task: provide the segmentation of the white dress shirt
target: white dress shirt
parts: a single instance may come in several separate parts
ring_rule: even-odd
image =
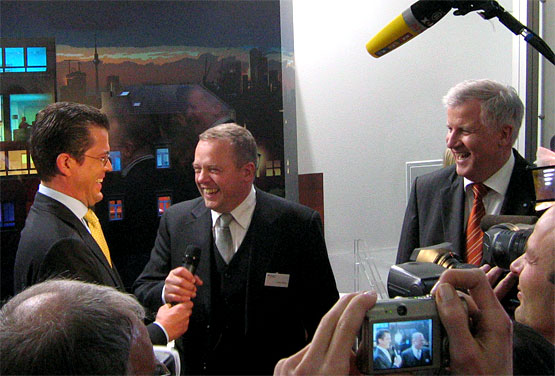
[[[489,189],[483,200],[486,214],[492,215],[496,215],[500,214],[503,203],[508,187],[515,163],[515,159],[512,151],[506,163],[495,173],[489,178],[482,183],[489,188]],[[470,184],[475,183],[465,178],[464,177],[465,201],[465,225],[467,222],[473,205],[474,197]]]
[[[232,237],[234,254],[236,253],[240,246],[247,232],[250,225],[256,204],[256,191],[252,185],[251,190],[245,200],[229,213],[233,216],[233,219],[229,225]],[[212,232],[214,236],[215,228],[218,219],[222,213],[211,210],[212,222]]]

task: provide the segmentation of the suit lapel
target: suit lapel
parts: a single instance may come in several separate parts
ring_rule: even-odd
[[[35,203],[38,209],[47,211],[52,213],[63,221],[69,226],[73,228],[94,256],[94,257],[101,266],[108,274],[116,287],[124,289],[123,283],[115,267],[111,268],[99,245],[88,231],[83,223],[77,218],[73,212],[60,202],[38,192],[35,198]]]
[[[449,239],[451,234],[451,241],[453,248],[453,252],[461,256],[464,249],[463,244],[464,222],[464,194],[463,179],[458,176],[454,169],[450,179],[450,184],[442,189],[440,192],[440,198],[442,202],[442,217],[444,236],[445,239]]]
[[[213,240],[212,233],[212,228],[211,211],[203,205],[204,203],[201,198],[198,205],[191,210],[192,218],[190,222],[186,224],[187,231],[186,238],[191,239],[195,239],[195,245],[201,248],[201,254],[197,273],[203,281],[202,294],[197,294],[197,299],[203,300],[198,304],[206,307],[207,312],[211,312],[211,270],[212,256],[211,258]]]
[[[249,326],[249,318],[252,310],[263,291],[265,281],[266,273],[270,271],[269,268],[271,262],[276,253],[275,249],[275,245],[280,236],[272,226],[275,216],[272,203],[268,198],[269,194],[256,189],[256,205],[248,232],[252,233],[252,241],[249,262],[245,304],[245,331],[248,332]]]
[[[514,150],[515,162],[500,214],[525,215],[534,215],[534,205],[535,197],[534,193],[533,180],[531,176],[531,172],[527,170],[528,162],[515,151]]]

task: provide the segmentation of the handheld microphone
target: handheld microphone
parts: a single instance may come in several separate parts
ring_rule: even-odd
[[[373,57],[377,58],[382,56],[405,43],[432,26],[447,14],[453,7],[453,1],[448,0],[444,1],[430,0],[419,0],[388,24],[366,44],[366,49]]]
[[[189,271],[194,275],[200,261],[200,257],[201,249],[194,245],[187,245],[183,258],[182,266]]]

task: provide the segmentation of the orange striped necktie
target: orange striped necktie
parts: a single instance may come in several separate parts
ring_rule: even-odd
[[[92,209],[88,209],[87,213],[85,214],[84,219],[86,220],[92,236],[100,247],[108,262],[111,267],[112,263],[108,246],[104,236],[102,230],[100,223],[97,217]]]
[[[466,233],[466,249],[467,263],[476,265],[480,265],[482,260],[483,236],[483,232],[480,227],[480,223],[485,213],[485,208],[483,202],[483,197],[487,194],[488,189],[483,183],[473,183],[471,188],[474,196],[474,200],[470,215],[469,215]]]

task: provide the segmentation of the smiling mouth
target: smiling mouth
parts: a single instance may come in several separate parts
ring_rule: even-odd
[[[453,154],[454,156],[456,161],[463,161],[469,158],[470,157],[470,153],[466,152],[454,152],[453,150]]]
[[[214,188],[204,188],[203,191],[204,193],[209,195],[214,194],[218,192],[218,189]]]

